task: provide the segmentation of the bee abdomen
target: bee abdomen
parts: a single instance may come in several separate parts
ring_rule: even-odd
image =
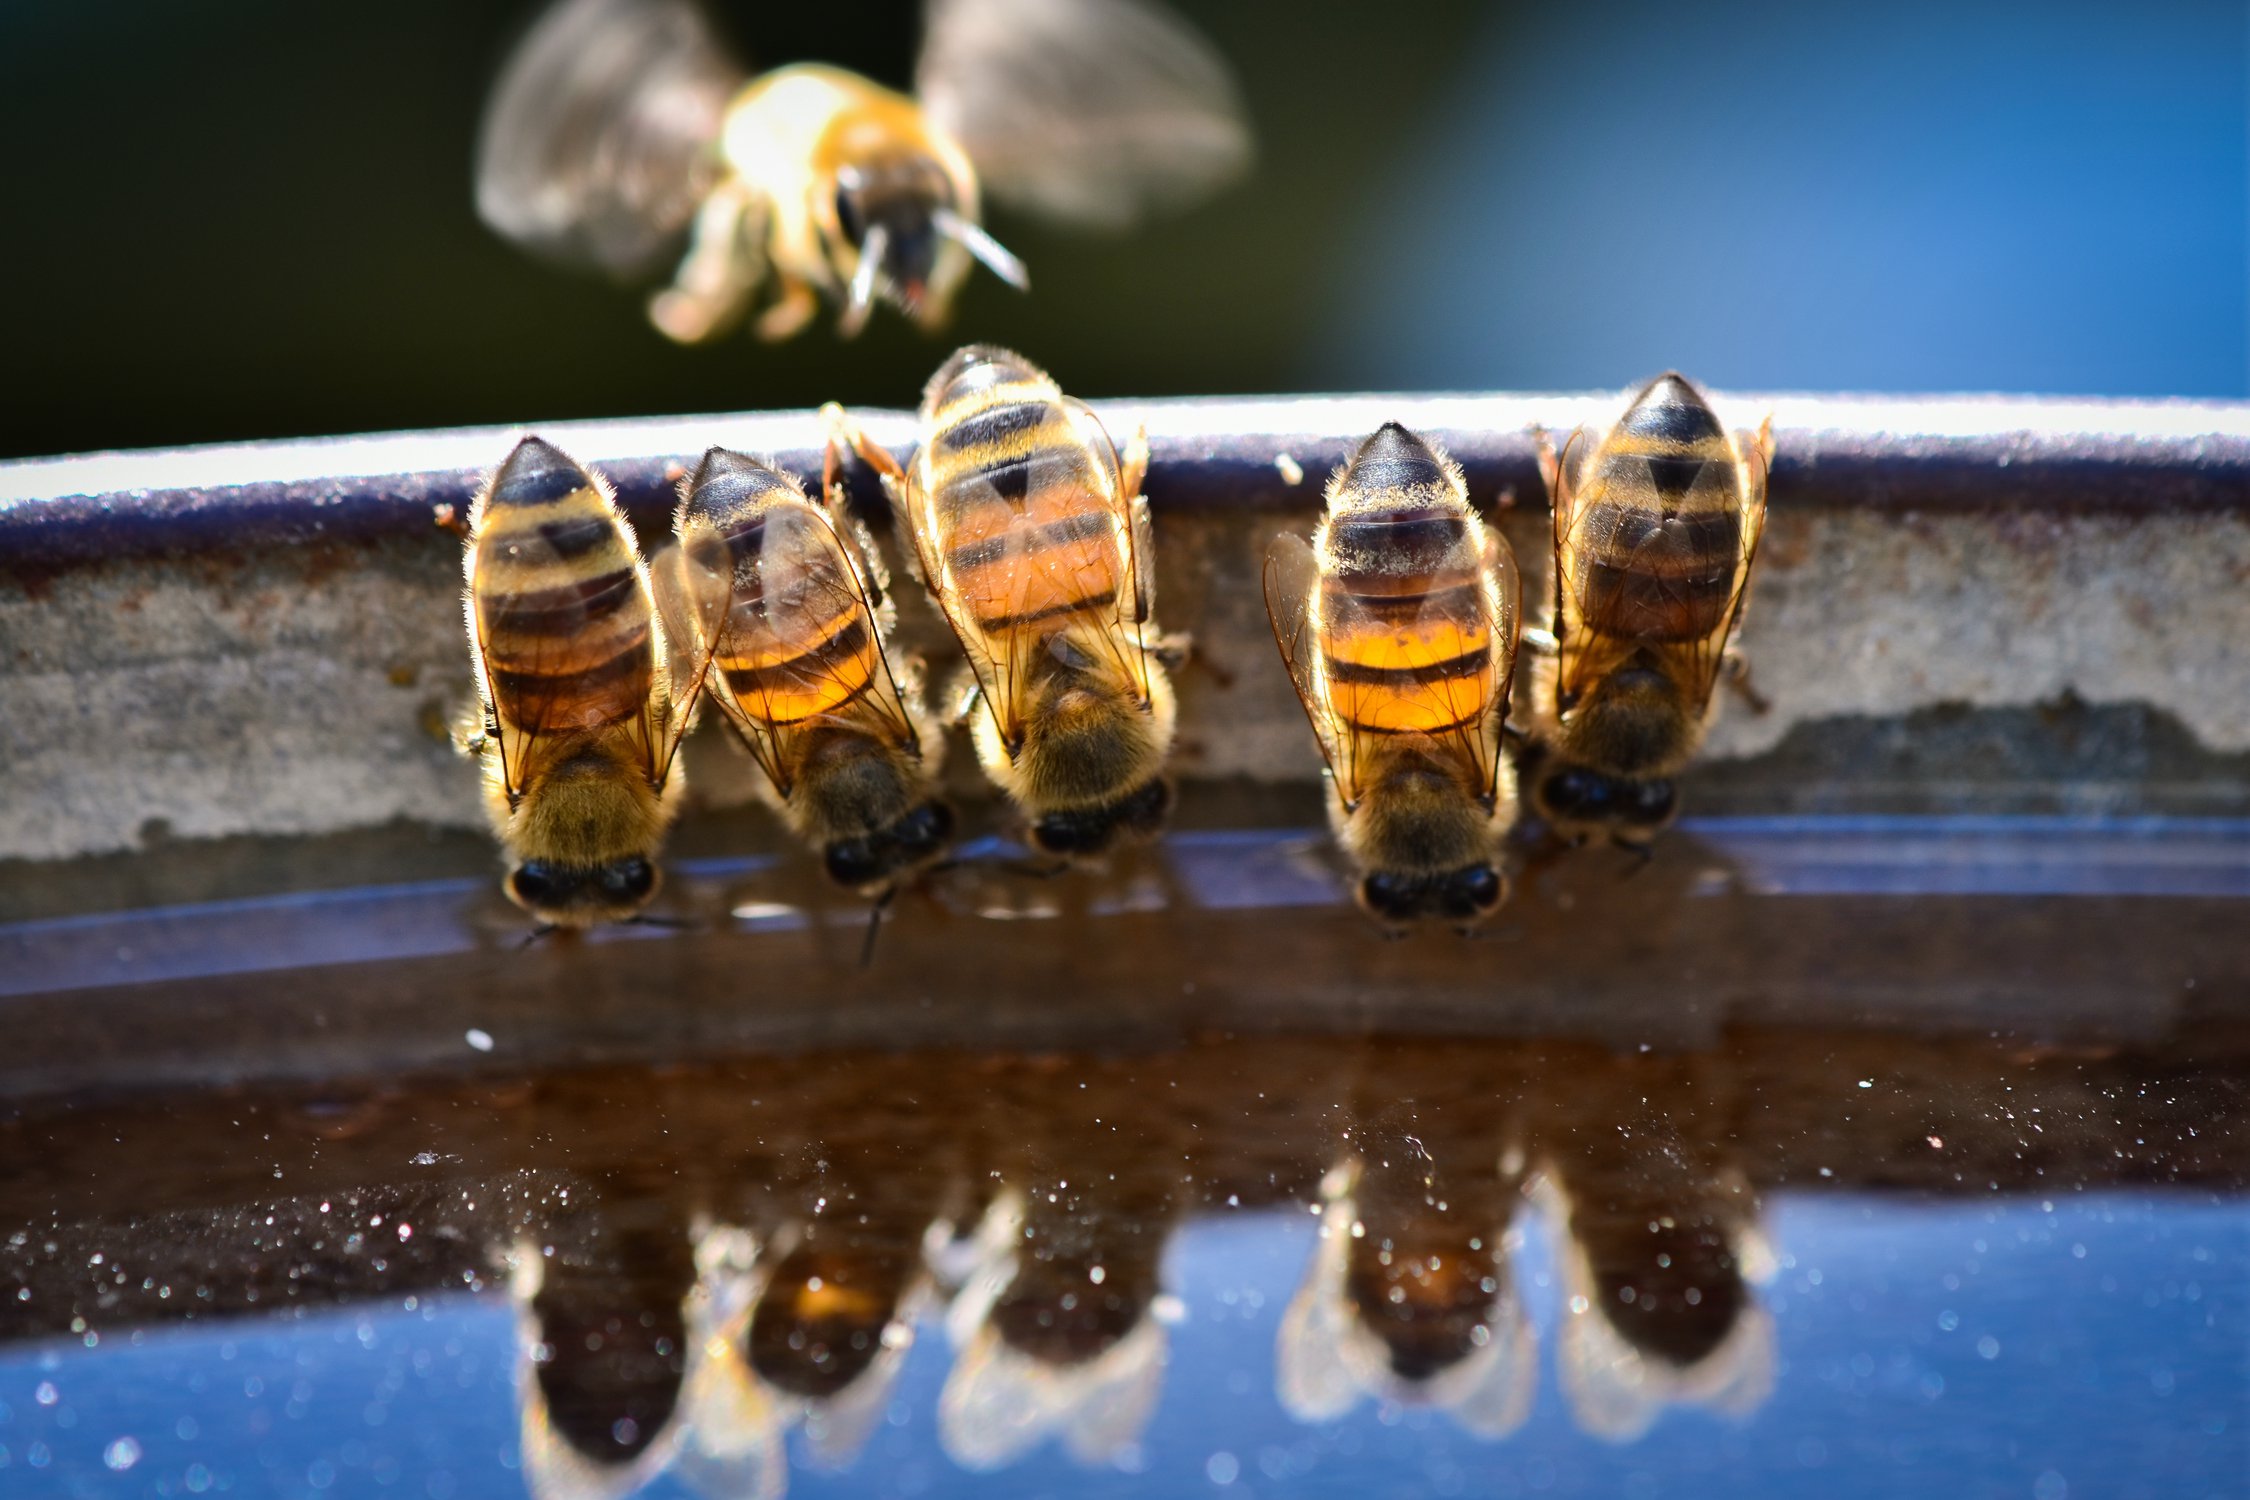
[[[1394,509],[1353,511],[1333,518],[1327,534],[1333,560],[1332,577],[1352,594],[1372,598],[1422,594],[1475,581],[1477,560],[1469,547],[1469,518],[1459,508],[1435,505],[1406,505]]]
[[[1073,616],[1113,613],[1123,576],[1121,544],[1107,494],[1113,481],[1055,400],[1009,398],[939,430],[930,443],[931,513],[939,534],[936,540],[955,588],[980,629],[991,635]],[[975,439],[965,436],[992,414],[1004,414]]]
[[[925,416],[936,416],[947,407],[997,387],[1011,385],[1044,386],[1051,395],[1055,388],[1051,378],[1040,368],[1011,351],[993,345],[968,345],[956,351],[934,374],[925,389],[922,407]]]
[[[863,614],[842,615],[834,632],[803,649],[792,649],[771,636],[763,644],[770,649],[730,653],[720,662],[728,687],[747,712],[772,725],[790,725],[836,711],[868,691],[876,669],[878,644]]]
[[[1668,513],[1658,504],[1610,497],[1594,503],[1583,520],[1578,545],[1571,558],[1588,622],[1603,634],[1650,641],[1686,641],[1706,638],[1723,625],[1739,578],[1742,519],[1739,510],[1728,504]]]
[[[731,620],[715,662],[743,710],[773,725],[795,724],[842,707],[867,691],[879,666],[880,644],[863,601],[823,522],[792,489],[789,497],[735,521],[726,535],[737,565]],[[770,554],[790,559],[777,582],[767,576],[763,560]]]
[[[526,438],[503,466],[483,501],[473,559],[471,587],[495,707],[506,721],[532,732],[596,728],[623,720],[645,709],[652,685],[651,612],[631,542],[591,475],[548,444]]]
[[[1466,516],[1401,511],[1388,516],[1356,516],[1331,527],[1329,565],[1321,584],[1322,650],[1331,708],[1342,719],[1373,733],[1434,733],[1470,723],[1486,710],[1491,689],[1490,625]]]

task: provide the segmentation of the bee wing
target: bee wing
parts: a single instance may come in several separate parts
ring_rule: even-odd
[[[1264,568],[1264,593],[1270,623],[1281,655],[1339,793],[1347,803],[1357,802],[1358,790],[1349,770],[1349,745],[1340,734],[1327,699],[1313,609],[1320,583],[1320,565],[1308,541],[1292,532],[1278,535],[1269,547]]]
[[[1085,226],[1115,228],[1207,195],[1248,168],[1253,141],[1230,69],[1212,47],[1178,18],[1143,0],[929,0],[916,90],[932,120],[962,144],[991,196],[1005,203]]]
[[[933,526],[916,524],[916,548],[926,577],[945,580],[935,593],[967,655],[1004,743],[1013,749],[1023,741],[1026,699],[1044,653],[1079,668],[1105,664],[1146,703],[1150,686],[1139,610],[1144,600],[1134,508],[1118,491],[1116,455],[1104,437],[1084,451],[1070,444],[1046,445],[1005,471],[1006,495],[989,475],[961,476],[950,483],[951,502],[969,514],[1007,514],[1008,522],[969,541],[955,541],[950,556],[936,556]],[[1100,508],[1071,514],[1026,501],[1054,495],[1096,497]],[[1020,627],[990,633],[982,622],[1001,619],[1024,622]],[[1088,472],[1083,452],[1091,452],[1107,474]],[[1083,620],[1107,610],[1101,629],[1087,629]],[[1070,533],[1058,541],[1057,527]]]
[[[1299,538],[1283,537],[1269,552],[1266,572],[1269,619],[1347,807],[1357,802],[1362,791],[1357,772],[1364,742],[1376,735],[1416,735],[1457,763],[1465,783],[1488,799],[1496,793],[1501,736],[1520,625],[1520,585],[1512,554],[1496,532],[1483,529],[1479,598],[1472,621],[1463,622],[1440,593],[1413,620],[1378,620],[1349,594],[1323,589],[1317,557]],[[1362,677],[1330,669],[1325,641],[1384,638],[1417,642],[1417,654],[1434,663],[1451,663],[1482,652],[1484,661],[1473,672]]]
[[[754,554],[730,559],[731,595],[756,599],[750,618],[731,606],[724,615],[720,653],[740,676],[721,670],[712,691],[779,792],[790,795],[794,742],[811,729],[849,725],[920,754],[920,742],[888,661],[881,625],[860,569],[827,513],[807,502],[787,501],[770,508]],[[727,550],[714,527],[695,528],[723,553]]]
[[[648,562],[647,573],[663,648],[667,689],[660,702],[652,697],[650,732],[653,781],[662,786],[681,741],[691,726],[715,656],[722,621],[731,598],[723,540],[718,540],[718,555],[713,557],[709,543],[717,538],[692,535],[664,546]]]
[[[486,105],[477,146],[476,195],[479,212],[489,226],[526,248],[562,262],[632,277],[647,270],[669,249],[721,174],[717,151],[724,111],[745,78],[693,0],[564,0],[545,13],[510,55]]]
[[[489,715],[511,803],[537,778],[547,757],[585,732],[627,722],[640,739],[652,785],[661,786],[665,767],[662,719],[668,699],[657,676],[664,638],[655,618],[650,579],[629,528],[605,500],[605,508],[631,565],[612,572],[522,594],[482,590],[473,571],[465,613],[476,652],[478,688]],[[506,542],[511,564],[527,572],[569,577],[574,565],[547,527],[510,533]],[[628,639],[639,626],[646,638],[607,664],[586,661],[588,645]],[[494,636],[506,636],[505,662],[495,661]]]
[[[1574,504],[1558,499],[1555,516],[1557,588],[1565,628],[1558,674],[1560,701],[1568,703],[1636,646],[1632,624],[1616,619],[1616,609],[1595,608],[1572,586],[1561,568],[1564,554],[1586,544],[1577,534],[1593,511]],[[1743,442],[1741,468],[1744,490],[1730,591],[1716,627],[1701,638],[1665,645],[1666,653],[1687,663],[1688,700],[1698,716],[1707,707],[1728,643],[1740,619],[1753,559],[1762,536],[1766,506],[1766,449],[1763,440]],[[1698,607],[1685,593],[1691,583],[1665,584],[1663,573],[1636,566],[1644,556],[1668,545],[1664,532],[1650,526],[1621,567],[1641,580],[1641,590],[1632,595],[1616,593],[1617,609],[1649,610],[1648,589],[1677,589],[1683,607]],[[1568,454],[1561,467],[1567,484]]]
[[[1585,604],[1572,585],[1564,564],[1583,514],[1576,494],[1575,466],[1588,439],[1586,428],[1575,429],[1554,461],[1549,477],[1553,546],[1551,584],[1554,595],[1554,611],[1550,626],[1557,639],[1556,693],[1558,707],[1573,704],[1582,693],[1590,676]]]
[[[1513,685],[1522,627],[1521,576],[1512,548],[1497,528],[1484,527],[1483,555],[1491,605],[1490,627],[1496,688],[1487,718],[1485,786],[1488,797],[1496,794],[1502,731],[1513,700]]]
[[[1064,396],[1062,404],[1087,445],[1105,467],[1107,490],[1122,567],[1116,591],[1114,634],[1104,640],[1119,671],[1138,688],[1144,703],[1149,695],[1146,634],[1153,611],[1153,547],[1152,526],[1145,496],[1125,494],[1122,463],[1105,426],[1083,401]]]

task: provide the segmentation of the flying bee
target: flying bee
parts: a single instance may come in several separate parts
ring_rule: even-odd
[[[1512,551],[1470,508],[1461,471],[1440,449],[1394,422],[1366,439],[1329,480],[1325,513],[1310,545],[1294,534],[1277,537],[1266,559],[1265,590],[1272,630],[1329,768],[1329,816],[1340,843],[1362,872],[1356,895],[1363,909],[1395,932],[1416,918],[1444,919],[1468,930],[1500,908],[1508,889],[1495,860],[1514,811],[1514,778],[1500,748],[1519,630],[1520,592]]]
[[[1666,373],[1639,390],[1620,419],[1596,441],[1581,427],[1558,454],[1542,435],[1542,466],[1553,508],[1555,604],[1552,619],[1551,725],[1530,764],[1534,805],[1552,828],[1568,837],[1604,830],[1614,842],[1641,852],[1678,811],[1673,777],[1695,754],[1709,719],[1714,685],[1723,666],[1742,680],[1742,659],[1732,648],[1765,516],[1772,441],[1770,416],[1756,432],[1728,433],[1701,392],[1676,373]]]
[[[894,676],[884,645],[891,610],[871,546],[808,500],[794,477],[756,459],[713,447],[683,485],[675,522],[682,593],[694,616],[691,629],[714,664],[707,687],[759,764],[778,808],[793,830],[818,850],[836,883],[879,899],[940,854],[952,828],[952,811],[931,792],[942,741],[927,720],[916,675]]]
[[[667,634],[655,612],[649,579],[630,526],[616,508],[607,481],[534,436],[521,441],[472,504],[465,558],[467,622],[481,710],[463,743],[483,763],[485,807],[510,863],[506,893],[547,927],[582,927],[635,917],[658,888],[656,856],[679,805],[684,782],[671,766],[707,665],[690,642]]]
[[[1141,486],[1147,463],[1146,433],[1136,434],[1121,456],[1097,417],[1022,356],[990,346],[968,346],[951,357],[928,383],[920,408],[921,446],[903,469],[831,408],[832,446],[848,441],[878,472],[909,533],[923,578],[961,644],[976,681],[972,732],[981,765],[1030,821],[1030,840],[1044,853],[1064,858],[1099,855],[1122,834],[1152,834],[1162,827],[1172,796],[1162,773],[1176,724],[1175,695],[1154,643],[1151,524]]]
[[[685,232],[689,245],[671,284],[650,301],[650,320],[682,343],[716,337],[742,319],[770,280],[774,299],[754,325],[763,339],[790,338],[815,315],[821,295],[843,303],[842,332],[855,334],[878,299],[894,304],[928,330],[941,326],[974,261],[1023,289],[1024,266],[982,228],[982,194],[1063,222],[1110,228],[1205,195],[1246,168],[1251,141],[1227,66],[1183,23],[1142,0],[929,0],[912,98],[839,68],[805,63],[746,78],[693,0],[564,0],[544,15],[507,62],[486,108],[477,158],[477,201],[484,220],[505,236],[548,257],[636,279],[655,268]]]

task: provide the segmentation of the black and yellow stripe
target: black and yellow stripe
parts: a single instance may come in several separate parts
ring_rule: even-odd
[[[1030,629],[1049,635],[1080,623],[1106,623],[1115,620],[1120,590],[1129,586],[1113,457],[1087,440],[1052,378],[1019,356],[984,345],[958,351],[929,383],[921,411],[927,440],[919,457],[922,512],[915,517],[926,553],[941,564],[962,624],[994,639]]]
[[[713,448],[695,474],[679,518],[682,536],[707,525],[724,539],[732,567],[731,600],[713,656],[713,664],[738,710],[770,727],[787,727],[841,710],[871,690],[881,669],[881,641],[849,563],[826,517],[812,505],[792,478],[752,458]]]
[[[526,438],[512,452],[475,508],[469,580],[494,710],[504,724],[531,736],[597,729],[639,716],[648,708],[654,676],[650,603],[632,538],[596,479],[562,452],[535,438]]]
[[[1658,644],[1701,642],[1723,629],[1741,580],[1746,500],[1737,454],[1716,416],[1698,392],[1678,375],[1666,375],[1649,384],[1574,477],[1573,523],[1563,545],[1561,563],[1582,611],[1582,627],[1599,636]]]
[[[1369,734],[1439,733],[1474,723],[1487,714],[1496,688],[1481,524],[1469,509],[1458,478],[1416,434],[1390,423],[1363,444],[1329,491],[1328,512],[1314,543],[1321,570],[1318,641],[1329,708],[1337,719]]]

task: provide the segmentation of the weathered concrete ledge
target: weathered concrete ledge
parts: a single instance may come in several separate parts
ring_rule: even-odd
[[[459,543],[431,523],[434,506],[463,504],[521,427],[66,457],[0,465],[0,858],[54,859],[133,847],[148,834],[320,833],[404,819],[463,825],[476,821],[473,778],[443,737],[470,680],[459,620]],[[2250,404],[1724,395],[1721,413],[1742,424],[1776,413],[1774,507],[1744,638],[1773,712],[1723,716],[1708,754],[1738,761],[1829,721],[1896,721],[1937,708],[2020,709],[2057,701],[2137,706],[2178,724],[2214,757],[2250,749]],[[1270,644],[1259,591],[1259,560],[1273,531],[1308,526],[1326,474],[1353,440],[1392,418],[1438,435],[1463,462],[1480,503],[1498,503],[1536,611],[1545,597],[1549,542],[1531,432],[1607,418],[1620,396],[1494,394],[1097,402],[1114,430],[1145,421],[1152,440],[1162,622],[1194,633],[1213,671],[1185,674],[1179,771],[1189,778],[1309,779],[1318,763]],[[817,419],[803,412],[538,425],[539,432],[610,474],[644,538],[661,535],[679,468],[712,442],[762,452],[807,473],[818,466]],[[716,806],[748,800],[751,773],[706,732],[686,762],[699,798]],[[945,671],[951,653],[932,613],[906,591],[905,642]],[[863,413],[872,432],[903,450],[913,435],[905,413]],[[1792,775],[1818,779],[1824,769],[1797,756]]]

